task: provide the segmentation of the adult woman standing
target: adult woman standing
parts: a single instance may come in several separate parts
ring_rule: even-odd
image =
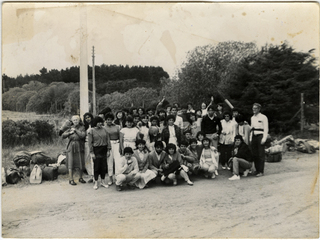
[[[232,154],[232,151],[235,134],[233,121],[232,123],[231,119],[231,115],[229,112],[225,112],[227,113],[224,113],[224,118],[225,119],[221,120],[222,129],[219,140],[220,145],[219,147],[220,157],[221,161],[220,162],[222,166],[222,169],[230,169],[227,165],[227,163],[230,158]]]
[[[135,144],[136,140],[140,138],[139,135],[139,130],[138,128],[133,126],[133,118],[130,116],[128,116],[126,120],[126,127],[120,130],[120,151],[121,155],[123,155],[123,151],[125,147],[131,147],[131,149],[135,149]]]
[[[83,115],[84,126],[86,131],[85,146],[84,152],[85,168],[89,176],[91,177],[88,183],[92,183],[94,178],[93,175],[93,161],[90,154],[90,148],[89,150],[87,131],[91,127],[93,119],[93,115],[90,113],[88,112]]]
[[[114,117],[115,116],[111,113],[107,113],[105,116],[106,122],[105,128],[109,134],[111,146],[111,151],[110,156],[107,160],[108,175],[109,179],[108,181],[108,185],[112,185],[113,181],[114,172],[118,172],[119,169],[120,159],[121,158],[119,149],[120,139],[120,126],[113,123]]]
[[[90,154],[93,160],[94,164],[94,177],[95,183],[93,188],[98,190],[98,178],[100,174],[101,180],[101,186],[108,188],[108,186],[105,182],[105,177],[107,165],[107,159],[110,155],[111,146],[109,136],[109,135],[104,127],[103,129],[104,121],[101,117],[95,117],[93,121],[92,127],[88,131],[88,142],[90,150]]]
[[[82,172],[85,164],[84,163],[84,140],[86,135],[85,128],[80,122],[80,118],[78,115],[74,115],[71,119],[71,120],[73,124],[69,129],[62,134],[63,139],[64,138],[68,138],[69,140],[67,147],[67,167],[69,171],[69,184],[75,186],[73,185],[78,185],[74,182],[73,175],[73,170],[78,169],[79,169],[79,182],[84,183],[86,183],[82,177]]]
[[[136,142],[136,145],[137,149],[135,150],[133,155],[137,160],[139,168],[139,171],[141,178],[134,184],[141,189],[142,189],[147,186],[147,184],[148,182],[156,177],[156,174],[152,171],[149,168],[149,163],[148,158],[149,154],[145,147],[146,147],[146,142],[147,141],[138,139]]]
[[[123,111],[117,111],[115,115],[115,117],[114,124],[118,125],[120,128],[121,129],[125,127],[125,123],[126,121],[125,115]]]
[[[197,121],[196,114],[191,112],[186,116],[188,116],[188,120],[190,124],[188,128],[184,131],[189,130],[191,131],[192,138],[196,138],[197,133],[200,131],[201,131],[201,121],[200,123]]]

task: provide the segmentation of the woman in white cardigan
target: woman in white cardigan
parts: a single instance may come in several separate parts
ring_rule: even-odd
[[[137,160],[139,168],[139,172],[141,176],[141,178],[134,184],[141,189],[145,188],[146,187],[148,182],[156,177],[155,173],[149,169],[149,157],[148,159],[149,154],[146,148],[146,142],[147,141],[138,139],[136,142],[136,145],[137,149],[135,150],[133,155]]]
[[[230,169],[227,165],[228,160],[231,158],[232,154],[233,144],[234,144],[235,130],[234,125],[232,121],[231,115],[229,112],[225,112],[227,113],[224,113],[224,118],[225,119],[221,120],[222,129],[221,133],[219,137],[219,143],[220,143],[219,147],[220,157],[222,168],[223,169]]]
[[[204,171],[204,174],[207,178],[211,176],[212,180],[213,179],[218,175],[218,171],[219,155],[216,148],[214,146],[210,146],[210,141],[212,141],[208,138],[206,137],[202,140],[203,148],[200,159],[200,162],[201,170]]]

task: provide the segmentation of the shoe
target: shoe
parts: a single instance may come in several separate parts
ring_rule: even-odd
[[[116,185],[116,190],[118,191],[122,191],[122,187],[120,185]]]
[[[236,175],[233,175],[233,176],[228,179],[230,180],[240,180],[240,176]]]
[[[244,171],[243,176],[243,177],[247,177],[249,173],[250,170],[248,169]]]
[[[108,185],[111,186],[113,183],[112,178],[114,177],[109,177]]]
[[[222,169],[225,170],[227,168],[224,166],[222,166]]]
[[[161,177],[161,181],[165,181],[166,177],[164,175]]]
[[[93,179],[91,178],[92,179],[88,180],[88,183],[93,183]]]
[[[93,188],[95,190],[99,189],[98,188],[98,181],[95,181]]]
[[[173,181],[173,185],[176,186],[177,184],[177,179],[174,179]]]
[[[86,183],[86,181],[82,178],[80,178],[79,181],[81,183]]]
[[[101,182],[101,186],[107,188],[110,186],[104,182],[106,181],[102,180]]]
[[[229,170],[230,170],[230,167],[227,166],[226,169]]]
[[[215,170],[215,175],[218,176],[219,174],[218,175],[218,170]]]
[[[74,181],[75,180],[69,180],[69,184],[74,186],[77,185]]]
[[[259,173],[255,176],[258,177],[264,176],[264,174],[263,173]]]
[[[189,179],[187,182],[188,185],[193,186],[193,181],[192,183]]]
[[[214,173],[213,173],[211,177],[211,179],[217,178],[216,177]]]

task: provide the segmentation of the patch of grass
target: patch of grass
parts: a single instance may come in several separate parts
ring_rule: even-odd
[[[13,158],[16,153],[20,151],[26,151],[30,152],[35,151],[41,151],[43,152],[50,157],[57,158],[58,154],[66,149],[67,140],[64,140],[60,138],[56,138],[58,139],[55,139],[54,143],[49,144],[45,143],[37,144],[29,146],[25,147],[27,146],[22,145],[11,148],[3,148],[2,151],[2,167],[6,168],[15,167],[14,163],[13,162]]]

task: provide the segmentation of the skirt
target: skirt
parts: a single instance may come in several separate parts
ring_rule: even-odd
[[[148,169],[147,170],[145,173],[141,173],[141,178],[134,184],[141,189],[143,189],[150,180],[154,179],[157,175],[152,171]]]

